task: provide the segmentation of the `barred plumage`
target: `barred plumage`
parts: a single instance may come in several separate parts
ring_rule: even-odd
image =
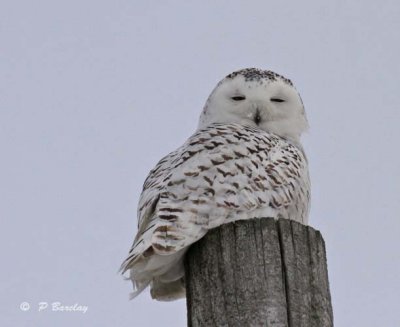
[[[134,297],[151,283],[153,297],[160,300],[170,300],[185,296],[183,278],[183,256],[190,245],[205,235],[209,229],[237,220],[263,217],[286,218],[307,224],[310,199],[310,186],[306,159],[298,138],[307,125],[300,96],[286,91],[295,89],[291,82],[275,73],[249,69],[229,74],[217,87],[211,95],[202,114],[198,131],[182,146],[162,159],[150,173],[145,182],[138,209],[138,232],[128,256],[121,268],[123,272],[129,270],[135,288]],[[286,100],[271,102],[288,102],[297,110],[287,109],[283,106],[274,115],[274,107],[264,99],[270,99],[276,93]],[[228,86],[229,101],[241,101],[249,99],[247,105],[231,102],[221,103],[221,86]],[[224,111],[237,112],[238,119],[223,115]],[[279,92],[269,95],[268,90],[274,90],[273,86],[278,86]],[[238,97],[231,94],[246,94]],[[285,109],[288,117],[283,114]]]

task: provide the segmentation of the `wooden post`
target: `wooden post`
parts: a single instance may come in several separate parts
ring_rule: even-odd
[[[189,327],[206,326],[244,326],[293,327],[333,327],[333,317],[328,279],[325,246],[321,233],[312,228],[286,219],[275,220],[271,218],[262,218],[235,222],[221,226],[208,232],[204,238],[191,246],[185,258],[185,277],[187,297],[188,323]]]

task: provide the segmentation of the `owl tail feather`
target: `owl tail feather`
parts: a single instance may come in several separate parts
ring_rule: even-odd
[[[161,301],[171,301],[180,298],[185,297],[185,287],[183,279],[184,274],[183,259],[185,253],[187,249],[184,249],[169,255],[164,255],[154,254],[148,257],[140,256],[135,257],[134,260],[125,260],[120,269],[120,270],[123,275],[127,273],[124,278],[131,281],[133,285],[133,291],[130,295],[130,299],[132,299],[139,295],[143,290],[150,286],[152,298]]]
[[[143,281],[139,282],[132,279],[133,289],[133,293],[132,291],[129,295],[129,299],[131,300],[138,296],[143,290],[147,288],[147,287],[150,283],[150,280],[146,281]]]
[[[166,283],[158,281],[153,281],[151,284],[151,291],[150,291],[152,298],[161,301],[171,301],[182,298],[186,297],[186,292],[183,277],[175,281]]]

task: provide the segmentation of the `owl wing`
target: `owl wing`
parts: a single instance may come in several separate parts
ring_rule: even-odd
[[[150,173],[145,182],[138,209],[138,232],[128,257],[122,265],[122,271],[132,269],[135,278],[166,275],[190,244],[198,240],[210,229],[231,221],[261,217],[282,217],[290,219],[304,220],[308,212],[309,194],[309,185],[306,159],[300,149],[277,136],[258,129],[237,124],[214,124],[195,134],[180,148],[162,159]],[[169,256],[173,262],[166,263],[164,259]]]

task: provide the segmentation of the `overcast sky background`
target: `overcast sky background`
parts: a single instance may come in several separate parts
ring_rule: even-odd
[[[136,206],[145,176],[160,158],[180,145],[194,132],[202,106],[216,83],[231,71],[246,67],[271,69],[292,79],[303,98],[311,128],[304,141],[310,164],[312,183],[312,207],[310,225],[321,231],[326,241],[335,326],[391,327],[400,325],[399,305],[400,301],[400,167],[399,144],[400,137],[399,58],[400,5],[398,1],[199,1],[195,3],[187,1],[10,1],[0,3],[0,256],[0,326],[139,326],[186,326],[185,300],[168,303],[153,302],[147,292],[133,301],[127,301],[132,286],[117,274],[117,269],[127,253],[136,230]],[[88,312],[37,312],[40,301],[87,305]],[[32,308],[24,313],[18,306],[26,300]]]

